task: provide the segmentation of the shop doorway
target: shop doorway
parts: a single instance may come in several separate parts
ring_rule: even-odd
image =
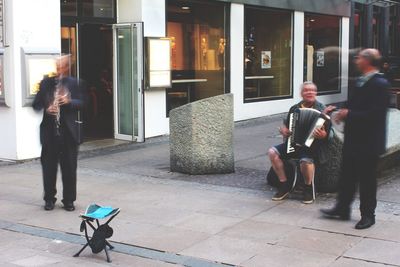
[[[114,138],[113,107],[113,46],[112,25],[86,24],[81,24],[78,31],[79,37],[79,50],[79,78],[85,81],[86,85],[88,98],[85,112],[83,116],[84,120],[84,125],[85,135],[87,139],[99,139]]]
[[[87,89],[87,100],[85,109],[82,113],[82,117],[84,124],[85,140],[113,138],[114,134],[113,109],[113,45],[112,26],[105,24],[75,24],[61,27],[61,36],[62,52],[67,53],[71,55],[70,70],[70,75],[78,78],[84,81]]]

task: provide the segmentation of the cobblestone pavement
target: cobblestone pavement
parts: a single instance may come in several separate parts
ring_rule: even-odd
[[[190,176],[169,172],[168,144],[166,138],[154,139],[146,144],[124,146],[114,149],[81,154],[78,172],[78,198],[75,212],[65,212],[58,201],[54,210],[50,212],[43,211],[41,170],[39,161],[32,161],[21,164],[5,165],[0,167],[0,228],[0,266],[192,266],[368,266],[400,266],[400,230],[400,179],[399,168],[386,171],[379,180],[377,224],[369,229],[361,231],[354,229],[354,225],[360,217],[355,200],[352,221],[340,222],[323,219],[318,212],[320,208],[332,206],[334,202],[334,194],[319,194],[315,204],[307,205],[300,203],[298,194],[292,194],[289,199],[281,202],[271,202],[273,190],[266,185],[265,176],[269,164],[265,159],[265,148],[281,140],[276,134],[276,126],[280,124],[282,118],[275,117],[238,124],[235,131],[236,174],[226,175]],[[111,252],[112,264],[106,263],[104,253],[93,255],[88,248],[79,258],[72,257],[85,241],[79,229],[80,221],[79,216],[90,202],[122,208],[121,213],[111,222],[114,232],[111,242],[116,248]]]

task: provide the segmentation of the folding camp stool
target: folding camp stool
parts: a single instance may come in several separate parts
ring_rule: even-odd
[[[80,217],[82,220],[80,230],[82,232],[84,231],[87,242],[78,253],[75,254],[74,257],[78,257],[83,250],[88,246],[92,249],[92,252],[96,254],[104,250],[107,258],[107,262],[111,262],[108,251],[108,247],[110,250],[114,248],[106,239],[111,237],[113,233],[113,229],[108,224],[119,214],[120,210],[119,208],[105,207],[100,206],[96,204],[90,204],[86,210],[85,214],[81,214]],[[89,226],[93,231],[92,237],[89,237],[87,226]],[[99,219],[105,219],[110,218],[104,224],[100,224]],[[97,223],[94,226],[94,220]]]
[[[289,162],[293,167],[294,169],[294,176],[293,183],[291,189],[292,191],[296,185],[298,176],[298,168],[300,168],[300,159],[290,159]],[[311,184],[312,184],[313,198],[314,202],[316,197],[315,189],[315,185],[314,181],[315,175],[315,166],[314,164],[314,170]]]

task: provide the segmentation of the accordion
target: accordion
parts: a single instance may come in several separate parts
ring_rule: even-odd
[[[313,134],[316,129],[322,127],[326,121],[330,120],[330,117],[324,114],[317,110],[310,108],[299,108],[289,115],[289,129],[292,134],[288,137],[287,144],[287,153],[295,152],[295,148],[304,146],[306,147],[310,147],[314,140]]]

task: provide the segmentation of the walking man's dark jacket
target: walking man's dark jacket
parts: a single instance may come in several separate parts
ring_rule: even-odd
[[[344,153],[352,154],[355,156],[377,156],[385,152],[386,144],[386,117],[389,100],[388,93],[389,83],[382,75],[377,73],[364,84],[360,87],[356,87],[352,90],[347,103],[347,107],[349,111],[346,121],[345,128]]]

